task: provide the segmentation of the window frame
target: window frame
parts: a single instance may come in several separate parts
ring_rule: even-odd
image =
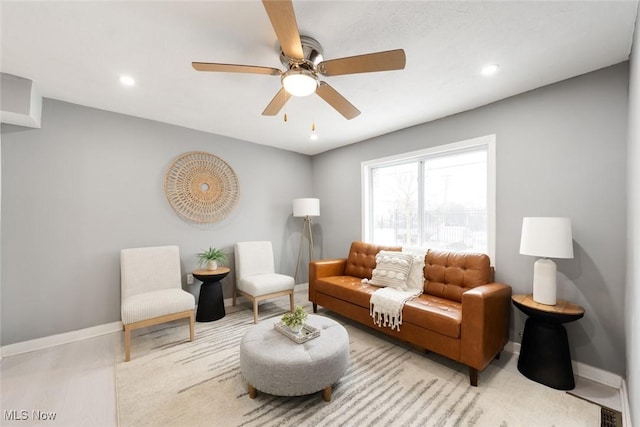
[[[362,241],[369,241],[372,224],[371,212],[372,169],[379,167],[391,166],[413,161],[418,161],[425,158],[446,155],[450,153],[460,152],[480,147],[486,148],[487,152],[487,254],[495,266],[496,231],[496,135],[492,134],[457,142],[450,143],[410,152],[398,154],[391,156],[361,162],[361,209]],[[423,209],[424,202],[421,196],[418,202],[420,213]],[[423,174],[419,174],[419,180],[424,179]]]

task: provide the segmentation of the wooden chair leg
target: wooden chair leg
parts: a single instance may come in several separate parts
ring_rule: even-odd
[[[257,324],[258,322],[258,303],[257,299],[254,298],[253,300],[253,304],[254,324]]]
[[[323,398],[323,399],[325,402],[329,402],[331,400],[332,394],[332,386],[327,386],[329,387],[324,388],[322,392]]]
[[[317,313],[317,303],[312,303],[313,309],[313,313]]]
[[[469,368],[470,385],[473,386],[477,386],[478,378],[478,370],[474,368],[470,367]]]
[[[189,319],[190,325],[190,341],[193,342],[195,337],[195,323],[194,314],[193,311],[190,315]]]
[[[130,354],[131,338],[131,331],[126,324],[125,326],[124,324],[125,352],[125,360],[126,362],[130,361],[130,357],[131,353]]]
[[[292,293],[290,295],[290,306],[291,312],[293,312],[295,311],[294,300],[294,294],[292,290]]]

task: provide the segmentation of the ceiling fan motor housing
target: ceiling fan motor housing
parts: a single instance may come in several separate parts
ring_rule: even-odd
[[[323,61],[322,49],[319,43],[314,39],[304,36],[300,36],[303,54],[303,58],[292,58],[288,56],[281,50],[280,55],[281,62],[287,69],[281,76],[282,86],[286,89],[288,93],[294,96],[307,96],[315,92],[319,84],[317,72],[317,65]]]
[[[318,64],[323,61],[323,50],[319,42],[314,39],[313,38],[301,35],[300,38],[302,46],[303,55],[303,59],[291,58],[286,56],[280,48],[280,61],[288,70],[295,67],[304,69],[315,72]]]

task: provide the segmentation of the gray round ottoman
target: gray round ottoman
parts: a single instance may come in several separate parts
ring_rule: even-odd
[[[250,328],[243,337],[240,346],[240,367],[242,375],[248,383],[249,397],[255,398],[257,390],[278,396],[294,396],[310,394],[322,390],[324,401],[330,401],[332,385],[344,374],[348,366],[349,350],[349,338],[346,329],[333,320],[322,316],[309,315],[306,323],[321,330],[320,336],[300,344],[293,341],[274,328],[274,323],[279,322],[281,317],[268,319]]]

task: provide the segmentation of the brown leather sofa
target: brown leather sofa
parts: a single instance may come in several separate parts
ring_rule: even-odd
[[[487,255],[429,250],[425,256],[424,279],[424,291],[422,295],[406,303],[403,309],[403,321],[399,331],[377,326],[370,315],[370,295],[379,288],[362,282],[363,278],[371,279],[372,272],[376,265],[375,255],[381,250],[401,250],[401,247],[384,247],[361,242],[353,242],[347,258],[311,261],[309,271],[309,296],[315,314],[318,305],[360,323],[424,349],[438,353],[468,366],[471,385],[477,386],[478,373],[497,357],[508,341],[511,286],[493,282],[494,270]]]

